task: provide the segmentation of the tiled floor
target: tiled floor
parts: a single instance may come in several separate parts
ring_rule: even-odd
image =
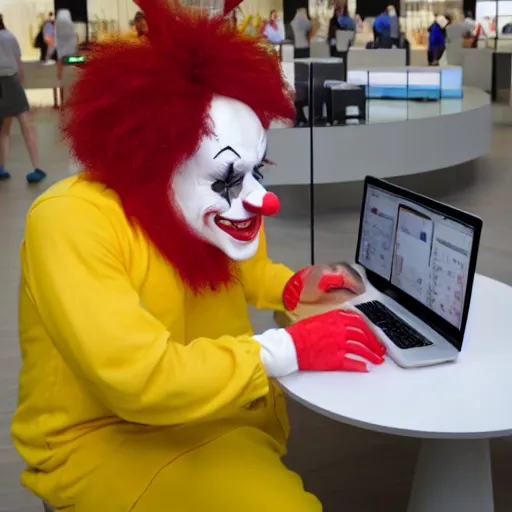
[[[416,441],[361,430],[336,423],[290,402],[290,413],[293,427],[288,464],[301,473],[308,488],[322,498],[326,512],[400,512],[405,511],[418,445]],[[0,512],[42,512],[42,505],[18,485],[21,464],[11,446],[9,435],[9,421],[16,402],[16,385],[19,362],[16,334],[18,275],[18,246],[21,239],[25,213],[32,200],[47,186],[68,174],[68,158],[65,148],[57,143],[56,115],[50,112],[39,112],[36,117],[43,165],[51,177],[39,188],[28,188],[23,180],[29,164],[18,129],[14,132],[10,169],[13,174],[12,182],[0,184],[0,334]],[[496,110],[492,154],[462,169],[471,177],[462,187],[458,185],[444,198],[452,203],[481,215],[485,222],[478,270],[483,273],[512,285],[512,239],[510,235],[510,219],[512,215],[512,123],[506,124],[512,117],[506,110]],[[352,259],[357,232],[358,213],[355,209],[336,213],[324,214],[317,216],[317,261]],[[284,216],[267,224],[271,256],[297,268],[307,263],[309,255],[308,219]],[[512,493],[509,477],[512,460],[512,443],[497,439],[492,445],[497,512],[509,512],[512,508]],[[414,186],[430,192],[441,192],[431,182],[443,178],[446,171],[415,180]],[[268,327],[271,320],[268,314],[254,313],[254,322],[257,330]]]

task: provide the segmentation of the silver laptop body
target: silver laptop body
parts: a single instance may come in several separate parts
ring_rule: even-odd
[[[479,218],[379,179],[366,177],[355,263],[353,267],[361,276],[365,283],[365,292],[345,303],[342,308],[354,310],[363,316],[387,349],[390,357],[401,367],[408,368],[432,365],[456,360],[461,349],[470,301],[482,224]]]

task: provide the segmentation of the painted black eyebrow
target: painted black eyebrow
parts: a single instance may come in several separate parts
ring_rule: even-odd
[[[242,158],[241,157],[232,147],[228,146],[227,146],[222,149],[215,155],[213,159],[215,159],[221,154],[226,151],[230,151],[234,153],[238,158]]]

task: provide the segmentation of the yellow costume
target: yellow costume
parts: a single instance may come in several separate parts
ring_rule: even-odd
[[[277,63],[260,48],[257,42],[243,38],[222,19],[160,0],[139,0],[150,29],[143,45],[122,39],[99,44],[77,80],[67,102],[64,132],[78,161],[91,170],[53,186],[29,210],[21,253],[20,341],[23,364],[19,383],[19,404],[11,425],[14,445],[28,466],[22,477],[23,484],[57,509],[72,512],[182,512],[319,511],[318,501],[303,490],[300,480],[281,464],[288,428],[284,399],[273,377],[272,365],[283,374],[297,370],[295,351],[286,334],[287,351],[272,358],[273,333],[258,342],[249,323],[248,303],[260,308],[283,309],[283,290],[293,272],[268,260],[261,218],[278,213],[279,201],[260,184],[266,149],[266,130],[273,119],[291,119],[294,111]],[[264,342],[270,347],[265,350],[269,372],[261,354]]]
[[[138,0],[149,29],[141,44],[120,40],[98,44],[77,78],[66,104],[63,131],[74,156],[87,170],[54,186],[35,202],[28,214],[21,253],[20,340],[22,359],[18,408],[11,423],[14,445],[28,466],[21,479],[24,485],[62,512],[320,512],[318,499],[304,491],[301,481],[281,463],[289,427],[282,392],[274,379],[302,370],[366,370],[364,363],[350,359],[352,339],[365,340],[363,321],[357,315],[335,311],[290,326],[253,334],[247,306],[292,311],[302,300],[313,303],[348,281],[334,267],[306,268],[296,273],[268,259],[262,218],[279,213],[279,199],[262,185],[267,161],[267,130],[274,121],[291,121],[296,114],[279,63],[256,38],[242,37],[226,19],[161,0]]]
[[[35,202],[28,215],[24,244],[21,249],[22,273],[20,308],[20,335],[23,365],[20,381],[20,403],[11,427],[16,448],[30,466],[22,477],[24,485],[59,508],[76,511],[141,512],[174,511],[319,511],[317,499],[304,493],[299,478],[286,471],[279,460],[284,452],[288,426],[283,397],[276,382],[267,380],[249,322],[246,304],[282,310],[282,291],[293,272],[267,258],[264,237],[255,256],[240,265],[239,283],[227,290],[195,297],[185,288],[173,269],[138,230],[130,226],[114,192],[75,176],[56,185]],[[189,369],[190,358],[206,363]],[[55,229],[49,232],[44,227],[50,223]]]

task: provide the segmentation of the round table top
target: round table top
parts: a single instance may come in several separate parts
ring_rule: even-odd
[[[282,386],[293,398],[307,407],[335,420],[371,430],[412,437],[461,439],[498,437],[512,434],[512,338],[510,330],[512,323],[512,288],[502,283],[477,274],[474,282],[473,293],[463,347],[457,362],[413,369],[402,369],[388,358],[383,365],[372,367],[369,373],[329,372],[299,372],[279,380]]]

